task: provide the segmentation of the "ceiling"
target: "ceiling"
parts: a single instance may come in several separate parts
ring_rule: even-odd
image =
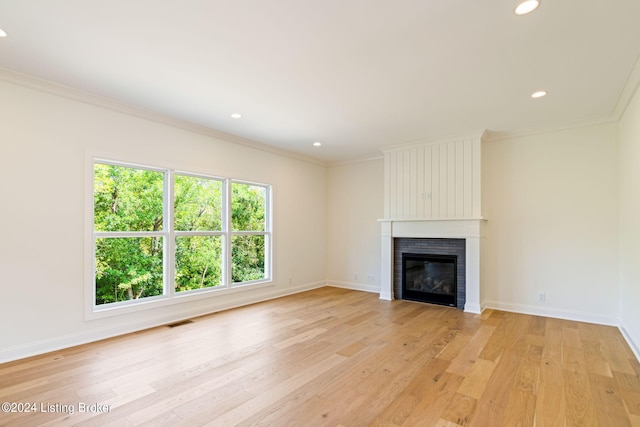
[[[539,9],[527,16],[514,15],[515,0],[271,0],[107,0],[0,0],[0,26],[9,36],[0,40],[0,67],[60,84],[148,111],[234,135],[328,163],[378,156],[380,147],[425,140],[433,140],[486,129],[496,133],[550,129],[617,119],[640,80],[640,0],[543,0]],[[531,93],[542,88],[549,92],[545,98],[531,99]],[[239,120],[229,116],[236,112],[243,114]],[[313,141],[322,141],[322,147],[312,147]]]

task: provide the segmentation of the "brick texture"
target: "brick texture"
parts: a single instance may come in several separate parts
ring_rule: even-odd
[[[394,238],[394,263],[393,284],[394,298],[402,299],[402,254],[406,253],[436,255],[457,255],[457,297],[456,308],[460,309],[464,309],[466,284],[465,277],[466,266],[465,257],[465,248],[466,244],[465,239],[433,238]]]

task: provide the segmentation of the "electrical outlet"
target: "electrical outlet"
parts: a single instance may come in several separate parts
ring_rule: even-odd
[[[368,275],[367,277],[367,281],[371,283],[374,283],[375,281],[375,275]]]
[[[544,292],[540,292],[537,294],[537,298],[538,302],[545,302],[546,297]]]

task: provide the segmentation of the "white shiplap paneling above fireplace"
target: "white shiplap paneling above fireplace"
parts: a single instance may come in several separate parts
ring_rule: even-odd
[[[484,132],[456,139],[384,150],[385,164],[385,194],[384,219],[457,219],[481,218],[481,142]]]

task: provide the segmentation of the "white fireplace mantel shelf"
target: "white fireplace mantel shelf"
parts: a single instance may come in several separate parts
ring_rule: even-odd
[[[465,240],[466,271],[465,275],[466,283],[466,298],[464,312],[481,313],[480,296],[480,244],[486,218],[448,218],[436,219],[430,218],[428,219],[380,219],[381,227],[381,258],[382,262],[381,273],[381,284],[380,299],[393,300],[393,239],[398,237],[407,238],[460,238]]]

